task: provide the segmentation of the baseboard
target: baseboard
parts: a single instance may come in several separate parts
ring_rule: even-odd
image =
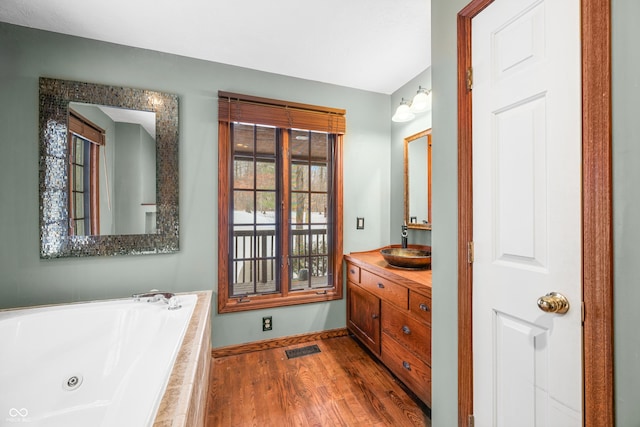
[[[307,342],[344,336],[348,336],[348,332],[346,328],[341,328],[337,329],[329,330],[324,331],[283,337],[242,344],[228,346],[212,349],[211,353],[213,358],[216,358],[235,355],[263,350],[284,347]]]

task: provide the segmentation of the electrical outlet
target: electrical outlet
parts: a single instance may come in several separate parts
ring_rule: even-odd
[[[272,320],[272,316],[262,317],[262,327],[263,331],[268,331],[272,330],[272,325],[273,327]]]

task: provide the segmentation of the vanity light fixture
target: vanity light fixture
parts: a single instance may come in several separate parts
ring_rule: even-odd
[[[431,109],[431,91],[420,86],[417,93],[410,102],[402,98],[401,102],[392,118],[392,121],[397,122],[406,122],[414,119],[416,113],[421,113]]]
[[[421,113],[427,111],[431,108],[431,91],[428,90],[419,86],[419,88],[411,103],[411,107],[410,108],[413,113]]]
[[[403,97],[401,102],[392,118],[392,121],[397,122],[405,122],[415,119],[415,114],[410,110],[410,105]]]

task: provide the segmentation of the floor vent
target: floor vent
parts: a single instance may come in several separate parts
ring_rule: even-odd
[[[320,351],[319,347],[316,345],[310,345],[312,346],[308,346],[294,349],[286,350],[285,351],[286,354],[288,358],[289,359],[312,354],[319,353]]]

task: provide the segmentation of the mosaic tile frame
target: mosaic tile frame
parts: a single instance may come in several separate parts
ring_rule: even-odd
[[[179,201],[178,140],[179,115],[177,95],[154,91],[40,77],[39,82],[39,150],[40,237],[40,258],[101,256],[173,253],[179,251]],[[156,116],[156,208],[157,234],[80,236],[70,236],[68,232],[68,186],[67,139],[68,107],[70,102],[80,102],[154,112]]]

